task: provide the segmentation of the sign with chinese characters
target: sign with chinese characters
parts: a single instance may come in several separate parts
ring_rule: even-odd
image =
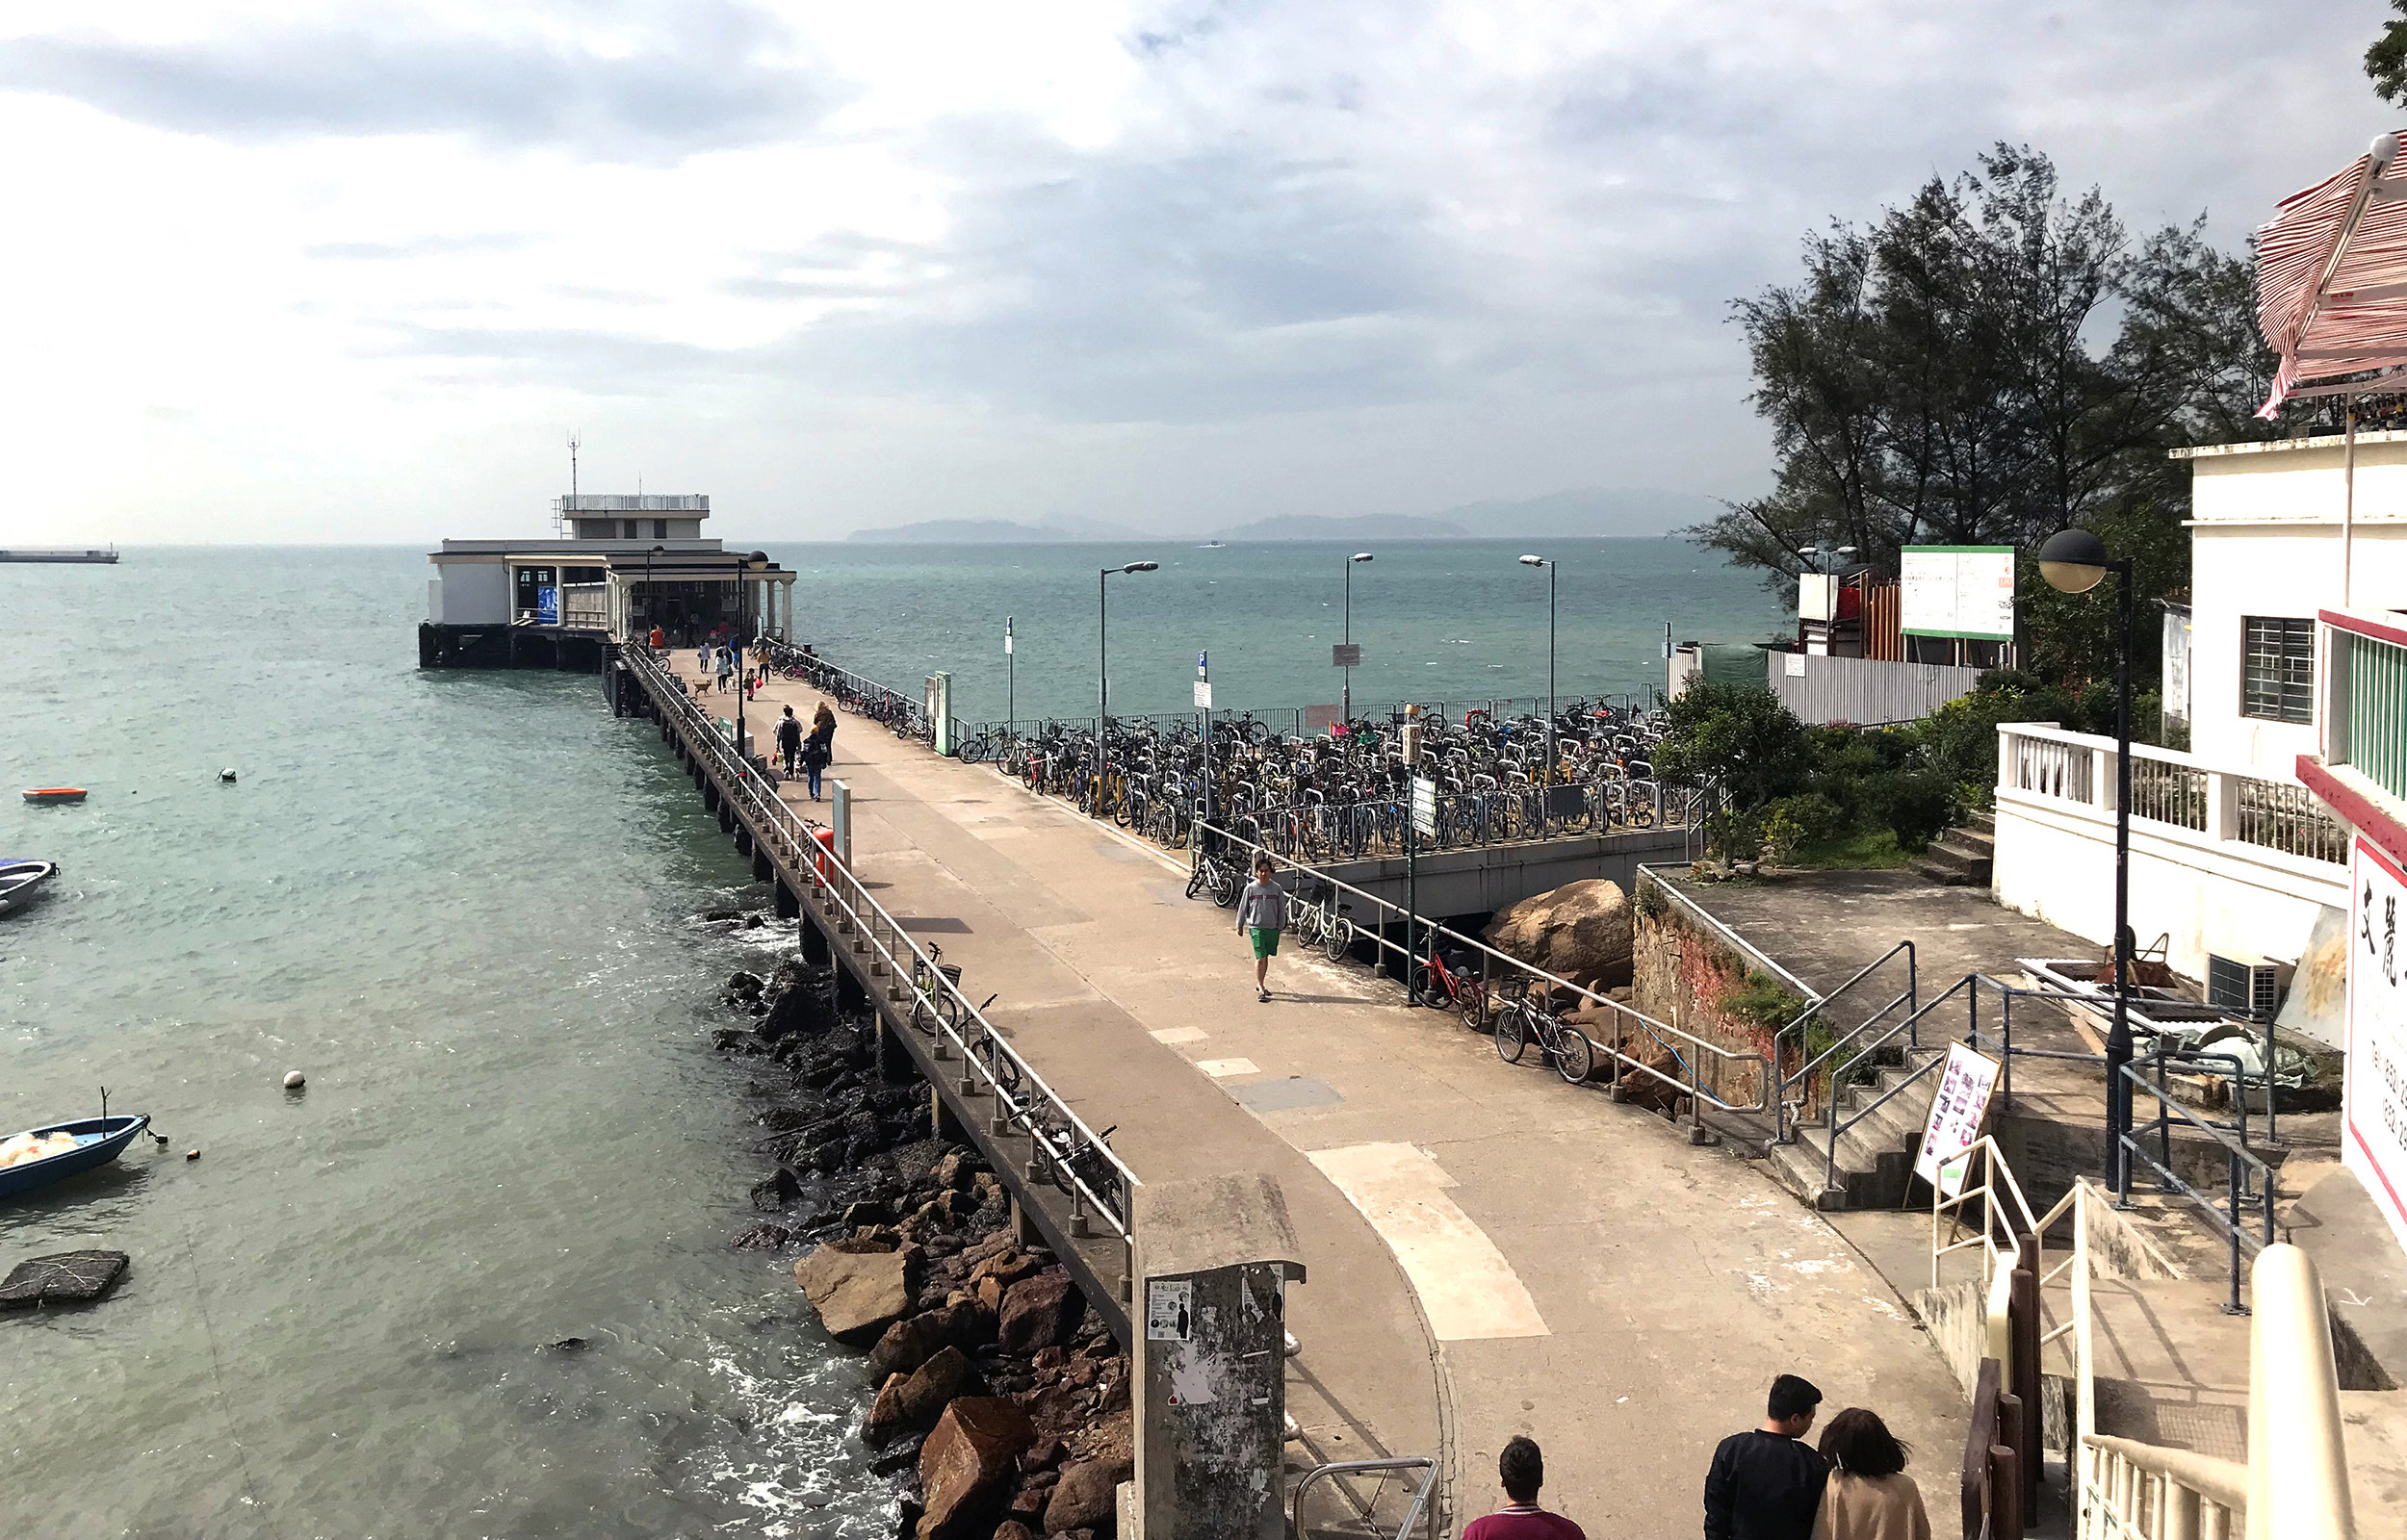
[[[1333,666],[1344,668],[1359,666],[1361,651],[1359,644],[1340,643],[1333,645]]]
[[[544,585],[536,590],[537,602],[536,612],[537,624],[556,627],[559,622],[559,592],[557,586]]]
[[[2407,944],[2399,935],[2403,910],[2407,910],[2407,870],[2380,847],[2360,834],[2354,842],[2349,913],[2346,1014],[2347,1018],[2343,1159],[2380,1209],[2403,1249],[2407,1247]]]
[[[1202,710],[1210,710],[1212,706],[1211,684],[1206,680],[1198,680],[1193,686],[1193,704],[1196,708]]]
[[[2014,639],[2014,547],[1907,547],[1901,552],[1902,628],[1903,634],[2005,641]]]
[[[1193,1281],[1188,1279],[1153,1279],[1147,1282],[1146,1336],[1148,1341],[1189,1341],[1192,1331]]]
[[[1999,1072],[1999,1065],[1963,1043],[1951,1043],[1915,1165],[1915,1174],[1931,1183],[1947,1198],[1958,1196],[1967,1164],[1965,1156],[1980,1138],[1988,1101]]]
[[[1415,775],[1411,780],[1411,816],[1414,829],[1423,836],[1435,838],[1436,834],[1436,783],[1432,779]]]

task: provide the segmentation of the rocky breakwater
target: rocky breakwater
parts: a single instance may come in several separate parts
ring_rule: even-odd
[[[831,1339],[863,1353],[864,1441],[882,1452],[871,1468],[898,1479],[896,1536],[923,1540],[1033,1540],[1042,1534],[1099,1540],[1116,1534],[1116,1487],[1134,1472],[1128,1359],[1050,1251],[1014,1239],[1007,1194],[974,1149],[931,1136],[927,1086],[892,1083],[879,1073],[869,1021],[841,1013],[833,974],[790,960],[766,978],[738,973],[726,998],[751,1024],[716,1033],[721,1051],[758,1058],[775,1073],[755,1082],[771,1169],[750,1192],[763,1219],[735,1238],[738,1247],[801,1251],[792,1273]]]

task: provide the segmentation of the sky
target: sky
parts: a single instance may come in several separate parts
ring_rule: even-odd
[[[384,0],[355,7],[255,0],[13,0],[0,14],[0,443],[9,460],[0,542],[411,542],[544,532],[579,432],[582,490],[711,493],[715,535],[790,541],[934,518],[1090,519],[1176,533],[1282,514],[1411,513],[1599,485],[1747,497],[1771,478],[1728,300],[1796,274],[1799,237],[1832,218],[1863,221],[2002,139],[2052,154],[2070,187],[2099,184],[2135,230],[2199,216],[2224,247],[2405,116],[2371,97],[2359,60],[2390,10],[2383,0],[2119,0],[2050,11],[2024,0],[1380,0],[1376,3],[741,4],[734,0]]]

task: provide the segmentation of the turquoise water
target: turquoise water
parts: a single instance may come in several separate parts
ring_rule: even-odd
[[[915,696],[928,672],[953,673],[953,714],[966,722],[1003,718],[1007,702],[1003,623],[1014,621],[1016,687],[1007,692],[1018,716],[1092,715],[1098,692],[1098,569],[1151,558],[1161,570],[1106,578],[1112,709],[1128,713],[1191,709],[1197,651],[1209,650],[1215,706],[1254,709],[1338,703],[1341,680],[1329,648],[1343,637],[1348,555],[1368,549],[1375,560],[1352,565],[1352,633],[1364,660],[1352,679],[1358,704],[1543,696],[1548,684],[1548,573],[1517,564],[1521,543],[1463,541],[1361,546],[1292,542],[1204,550],[1178,542],[942,549],[913,546],[820,545],[764,548],[801,575],[795,586],[796,633],[846,666]],[[1621,539],[1550,543],[1537,552],[1556,560],[1555,673],[1560,695],[1643,692],[1661,685],[1663,624],[1672,622],[1678,640],[1752,641],[1792,624],[1755,579],[1684,540]]]
[[[0,918],[0,1132],[99,1109],[149,1112],[169,1138],[45,1198],[0,1203],[0,1265],[84,1245],[129,1251],[132,1270],[112,1299],[68,1314],[0,1316],[0,1534],[34,1536],[615,1536],[886,1533],[887,1493],[852,1439],[862,1387],[856,1359],[830,1355],[778,1259],[727,1249],[760,1168],[738,1071],[707,1049],[716,984],[752,953],[689,921],[750,879],[647,724],[611,719],[591,675],[420,673],[414,645],[427,568],[419,551],[131,551],[118,568],[0,566],[0,605],[56,668],[19,668],[0,683],[1,852],[55,858],[65,871],[35,908]],[[13,788],[61,782],[91,789],[83,808],[23,808]],[[298,1098],[279,1087],[289,1067],[310,1076]]]
[[[419,672],[414,642],[429,572],[421,550],[132,550],[117,568],[0,566],[0,598],[21,662],[0,684],[0,783],[87,785],[82,808],[0,807],[0,853],[57,859],[65,873],[32,910],[0,918],[0,1133],[111,1107],[150,1113],[171,1140],[36,1200],[0,1203],[0,1264],[89,1245],[129,1251],[133,1269],[114,1298],[88,1309],[0,1319],[0,1534],[38,1536],[859,1536],[888,1532],[888,1491],[852,1437],[867,1385],[856,1358],[828,1352],[780,1259],[727,1249],[761,1165],[738,1069],[706,1048],[724,975],[763,956],[690,918],[743,892],[749,877],[647,725],[609,717],[591,675]],[[1170,545],[1131,549],[791,547],[803,635],[840,660],[901,686],[949,666],[962,718],[1003,714],[1002,617],[1015,616],[1022,715],[1092,709],[1096,565],[1152,557],[1162,572],[1110,579],[1116,709],[1186,708],[1196,648],[1211,648],[1219,702],[1241,706],[1333,703],[1342,549],[1293,545],[1206,552]],[[1356,574],[1357,700],[1525,695],[1545,688],[1545,578],[1488,542],[1384,549]],[[1564,545],[1559,669],[1564,693],[1639,687],[1658,678],[1662,619],[1687,636],[1742,640],[1779,622],[1760,589],[1676,541]]]

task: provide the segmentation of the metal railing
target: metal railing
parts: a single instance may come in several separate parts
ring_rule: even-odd
[[[2198,1057],[2159,1053],[2121,1066],[2135,1095],[2144,1093],[2156,1100],[2159,1112],[2151,1126],[2142,1126],[2135,1117],[2132,1131],[2117,1137],[2124,1158],[2116,1163],[2119,1179],[2117,1207],[2129,1205],[2135,1158],[2153,1169],[2161,1190],[2182,1196],[2228,1240],[2230,1296],[2224,1307],[2227,1314],[2246,1314],[2240,1296],[2244,1251],[2259,1252],[2276,1241],[2274,1169],[2228,1132],[2178,1102],[2162,1085],[2167,1060]],[[2207,1136],[2222,1147],[2226,1156],[2228,1210],[2218,1210],[2214,1201],[2194,1190],[2172,1169],[2171,1129],[2175,1119]],[[2242,1204],[2257,1205],[2262,1235],[2250,1236],[2243,1227]],[[2161,1160],[2143,1146],[2151,1136],[2159,1142]],[[2158,1078],[2152,1082],[2145,1073],[2153,1064]]]
[[[2236,837],[2242,842],[2327,862],[2346,863],[2349,849],[2346,827],[2334,818],[2311,790],[2303,785],[2253,778],[2236,778]]]
[[[2132,815],[2201,832],[2207,828],[2208,779],[2205,771],[2193,766],[2174,763],[2135,754],[2132,766]]]
[[[1609,1014],[1614,1037],[1602,1042],[1575,1022],[1562,1022],[1587,1041],[1592,1053],[1614,1063],[1617,1077],[1634,1072],[1690,1098],[1696,1128],[1702,1129],[1706,1106],[1730,1114],[1761,1114],[1773,1084],[1769,1061],[1760,1053],[1739,1053],[1648,1015],[1394,904],[1199,819],[1190,845],[1190,860],[1203,861],[1208,852],[1248,852],[1240,866],[1249,866],[1255,856],[1269,855],[1275,866],[1295,869],[1325,890],[1349,896],[1356,906],[1349,915],[1354,937],[1371,942],[1381,957],[1395,956],[1407,978],[1439,943],[1476,955],[1482,961],[1478,994],[1484,1012],[1493,1012],[1499,997],[1499,965],[1511,1000],[1542,986],[1547,995],[1559,990]],[[1688,1078],[1667,1073],[1625,1050],[1635,1042],[1653,1041]],[[1753,1097],[1747,1101],[1730,1100],[1724,1076],[1743,1071],[1752,1080]],[[1403,925],[1409,940],[1426,937],[1421,952],[1386,938],[1384,923],[1390,918]],[[1290,894],[1291,908],[1308,900]],[[1367,925],[1363,913],[1384,917]]]
[[[1387,1473],[1420,1471],[1421,1476],[1403,1520],[1394,1532],[1393,1540],[1407,1540],[1416,1526],[1425,1527],[1426,1540],[1438,1540],[1438,1514],[1431,1497],[1439,1474],[1437,1460],[1429,1456],[1405,1456],[1326,1463],[1308,1470],[1297,1480],[1290,1497],[1288,1523],[1289,1540],[1310,1540],[1303,1519],[1306,1495],[1316,1482],[1349,1476],[1379,1474],[1384,1491]],[[1349,1499],[1357,1513],[1355,1522],[1373,1534],[1381,1533],[1372,1515],[1380,1493],[1375,1492],[1369,1500]]]
[[[916,735],[925,742],[932,739],[932,725],[926,721],[924,704],[919,693],[893,688],[787,642],[764,637],[756,644],[757,654],[779,671],[799,670],[805,682],[834,697],[841,706],[892,726],[901,726],[905,736]]]
[[[631,668],[646,680],[655,699],[685,719],[691,742],[701,745],[727,777],[727,790],[759,820],[754,833],[779,846],[789,867],[807,879],[825,914],[837,920],[836,938],[870,960],[870,976],[884,979],[890,1003],[909,999],[912,1025],[932,1038],[931,1056],[942,1064],[957,1053],[961,1066],[956,1091],[965,1097],[993,1095],[991,1133],[1018,1131],[1031,1140],[1030,1179],[1049,1178],[1072,1199],[1071,1233],[1087,1235],[1090,1212],[1126,1244],[1130,1240],[1134,1173],[997,1031],[947,974],[816,837],[814,825],[787,805],[754,766],[746,763],[644,647],[630,645],[624,652]]]
[[[1810,1100],[1813,1077],[1830,1064],[1825,1101],[1836,1102],[1839,1079],[1870,1051],[1856,1049],[1856,1042],[1902,1004],[1908,1011],[1909,1047],[1919,1046],[1919,1038],[1910,1031],[1920,1013],[1917,1008],[1918,973],[1914,941],[1902,940],[1827,994],[1815,994],[1800,1014],[1773,1034],[1773,1063],[1776,1067],[1785,1062],[1785,1040],[1794,1036],[1801,1063],[1796,1071],[1780,1076],[1776,1136],[1787,1141],[1792,1089],[1799,1091],[1794,1103],[1799,1114]],[[1826,1009],[1902,953],[1905,956],[1907,976],[1905,988],[1855,1026],[1838,1034],[1828,1045],[1808,1057],[1812,1024],[1825,1019]],[[1843,1053],[1846,1060],[1833,1063]]]

